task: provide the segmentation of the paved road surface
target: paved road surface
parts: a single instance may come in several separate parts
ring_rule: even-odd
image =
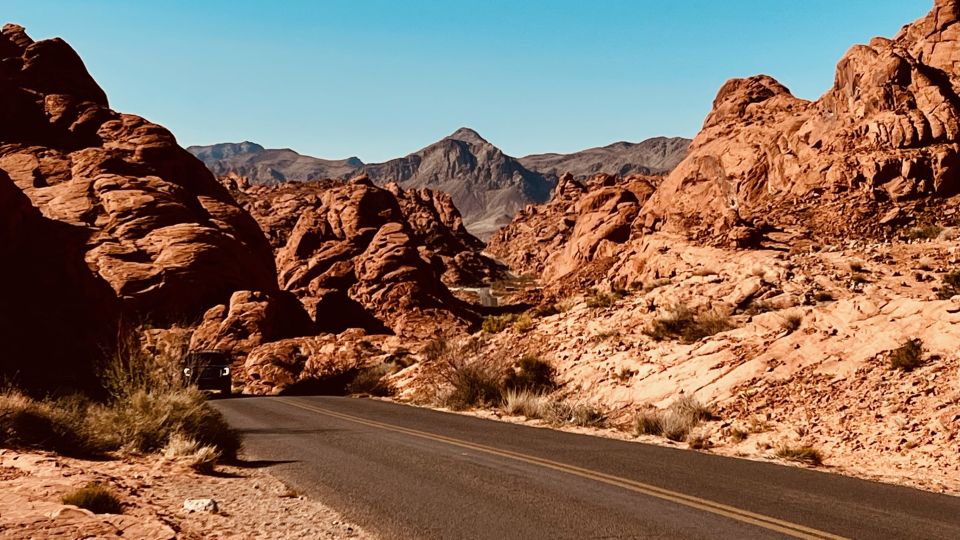
[[[243,435],[248,459],[276,462],[270,470],[291,485],[340,511],[346,518],[385,538],[572,539],[601,538],[960,538],[960,499],[797,468],[509,424],[374,400],[338,397],[229,398],[212,402]]]

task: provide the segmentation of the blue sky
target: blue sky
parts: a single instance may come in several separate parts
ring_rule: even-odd
[[[890,36],[931,9],[932,0],[593,0],[452,0],[232,1],[4,0],[4,20],[23,24],[34,39],[62,36],[79,52],[117,110],[140,114],[173,130],[182,145],[247,140],[327,158],[357,156],[369,163],[407,154],[467,125],[513,156],[550,151],[568,152],[621,140],[636,141],[659,135],[691,136],[697,132],[719,87],[726,79],[767,72],[801,97],[815,99],[831,86],[836,62],[851,45],[878,35]]]

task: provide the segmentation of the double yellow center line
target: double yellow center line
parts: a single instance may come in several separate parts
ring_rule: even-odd
[[[444,443],[449,445],[542,467],[589,479],[735,520],[787,535],[796,538],[842,540],[844,537],[797,524],[704,499],[636,481],[551,460],[418,430],[403,427],[333,411],[300,401],[287,399],[284,403],[305,410],[362,425],[400,433],[415,437]]]

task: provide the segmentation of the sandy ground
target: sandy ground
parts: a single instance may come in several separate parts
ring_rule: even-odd
[[[156,457],[128,458],[105,461],[91,461],[67,458],[48,453],[0,450],[0,537],[7,539],[86,538],[197,539],[203,538],[234,539],[267,538],[275,539],[338,538],[365,539],[373,536],[343,521],[335,511],[297,494],[253,463],[243,467],[219,466],[215,475],[200,475],[182,464]],[[60,503],[62,495],[90,482],[99,482],[110,487],[121,499],[123,514],[96,514]],[[186,499],[212,498],[219,508],[216,513],[186,511],[183,506]]]

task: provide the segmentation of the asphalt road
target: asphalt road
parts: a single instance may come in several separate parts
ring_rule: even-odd
[[[805,469],[510,424],[374,400],[337,397],[230,398],[212,402],[244,436],[245,458],[271,464],[271,471],[290,485],[340,511],[345,518],[385,538],[476,538],[504,539],[573,538],[937,538],[960,539],[960,498],[865,481]]]

